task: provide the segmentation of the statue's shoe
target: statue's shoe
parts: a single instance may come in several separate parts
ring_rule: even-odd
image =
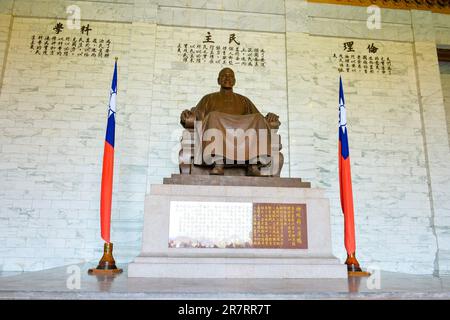
[[[257,165],[250,165],[247,170],[247,175],[250,176],[261,176],[261,173]]]
[[[222,165],[215,165],[213,169],[211,169],[210,174],[211,175],[224,175],[224,166]]]

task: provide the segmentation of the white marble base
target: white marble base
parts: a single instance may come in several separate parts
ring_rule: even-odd
[[[128,266],[128,277],[181,278],[340,278],[347,278],[346,266],[332,255],[329,207],[329,202],[320,189],[301,188],[214,186],[171,185],[153,185],[150,194],[146,197],[142,251],[140,255]],[[190,201],[256,202],[261,203],[305,203],[307,207],[307,225],[308,249],[246,249],[172,248],[168,248],[169,230],[169,215],[170,201]]]
[[[129,267],[128,277],[179,278],[284,278],[288,279],[303,278],[346,278],[347,274],[345,266],[339,263],[338,259],[316,258],[296,258],[292,259],[276,258],[267,259],[255,258],[210,258],[194,257],[190,258],[168,257],[138,257]]]

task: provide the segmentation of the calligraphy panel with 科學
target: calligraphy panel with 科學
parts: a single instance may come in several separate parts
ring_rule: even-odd
[[[68,28],[66,29],[63,23],[57,22],[53,27],[51,33],[41,34],[32,34],[29,45],[29,49],[32,54],[43,56],[70,57],[110,58],[112,43],[111,39],[94,37],[93,37],[88,34],[93,30],[89,23],[81,26],[79,30]]]

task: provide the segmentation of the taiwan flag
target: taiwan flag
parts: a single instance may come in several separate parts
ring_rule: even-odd
[[[354,211],[352,189],[350,162],[348,136],[345,102],[342,81],[340,77],[339,98],[339,174],[340,198],[342,211],[344,216],[344,243],[348,255],[354,255],[356,247],[355,240]]]
[[[103,165],[102,173],[101,190],[100,210],[101,230],[101,237],[106,243],[110,243],[110,234],[111,212],[112,196],[113,180],[114,158],[115,127],[116,102],[117,88],[117,61],[116,59],[114,70],[110,94],[105,142],[104,146]]]

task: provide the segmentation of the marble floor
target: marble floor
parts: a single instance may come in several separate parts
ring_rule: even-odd
[[[192,300],[196,299],[215,300],[229,299],[234,300],[244,299],[248,300],[259,299],[281,300],[302,299],[450,299],[450,275],[438,277],[423,275],[414,275],[386,272],[380,272],[379,282],[362,278],[336,279],[249,279],[244,281],[240,279],[168,279],[128,278],[125,265],[123,274],[113,277],[89,276],[86,271],[93,266],[86,264],[69,267],[61,267],[42,271],[19,273],[0,272],[0,299],[175,299]]]

